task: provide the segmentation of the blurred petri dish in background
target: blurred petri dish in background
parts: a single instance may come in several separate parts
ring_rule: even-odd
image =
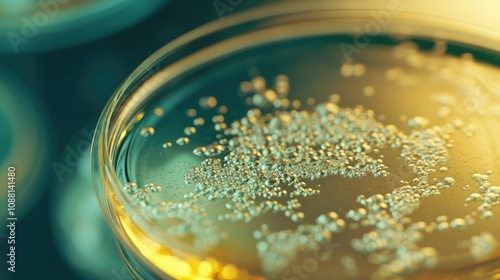
[[[43,51],[61,48],[79,44],[108,35],[126,28],[146,17],[166,4],[169,0],[146,0],[142,1],[120,0],[107,0],[103,1],[89,0],[50,0],[46,1],[24,0],[0,0],[0,52],[14,53]]]
[[[50,215],[52,234],[56,245],[65,262],[76,272],[81,279],[106,279],[129,280],[133,279],[121,260],[116,245],[113,234],[107,225],[99,209],[98,202],[93,189],[90,168],[90,149],[93,129],[81,129],[66,146],[66,151],[57,162],[60,172],[53,183],[50,195]]]
[[[54,153],[54,144],[42,104],[27,85],[28,83],[7,70],[0,67],[0,168],[5,171],[0,174],[1,182],[7,182],[7,170],[9,166],[14,166],[16,170],[15,178],[16,204],[16,217],[20,218],[30,209],[44,191],[46,184],[45,179],[50,167],[49,163]],[[7,201],[7,191],[1,191],[0,196],[1,201]],[[0,211],[0,217],[7,215],[7,207],[3,207]]]
[[[96,191],[105,217],[117,236],[126,265],[140,279],[355,279],[427,279],[464,278],[491,279],[499,276],[500,248],[500,205],[498,132],[500,105],[499,86],[500,70],[498,17],[492,13],[489,5],[423,5],[412,2],[353,1],[284,1],[277,4],[235,15],[199,28],[166,45],[142,64],[116,92],[101,115],[93,145],[92,160]],[[148,76],[159,65],[161,70]]]

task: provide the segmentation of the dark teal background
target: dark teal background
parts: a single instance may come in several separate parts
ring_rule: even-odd
[[[225,0],[220,1],[204,0],[172,0],[163,8],[133,27],[99,40],[68,48],[39,53],[0,54],[0,67],[7,69],[25,81],[27,86],[31,87],[40,101],[39,105],[47,117],[49,123],[48,132],[54,140],[55,152],[49,162],[57,161],[65,156],[65,149],[73,136],[80,134],[83,127],[93,126],[110,96],[123,80],[146,58],[165,44],[184,33],[206,22],[213,20],[222,20],[219,15],[227,16],[267,1],[243,0],[230,11],[216,9],[217,4],[230,2]],[[0,274],[0,279],[79,279],[72,269],[68,267],[57,251],[50,223],[50,214],[51,192],[56,184],[57,177],[51,165],[43,167],[47,177],[36,184],[45,191],[41,198],[22,219],[18,220],[16,230],[16,273],[7,273],[5,262],[7,247],[6,239],[1,239],[0,248],[2,264]],[[110,274],[108,279],[126,280],[131,278]],[[78,34],[67,34],[67,36],[78,36]],[[8,144],[1,149],[6,151]],[[1,229],[1,233],[5,234],[5,229]]]

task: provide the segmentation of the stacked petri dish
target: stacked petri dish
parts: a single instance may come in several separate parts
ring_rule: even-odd
[[[418,5],[408,2],[376,2],[288,1],[248,11],[199,28],[166,45],[142,64],[117,91],[103,112],[94,137],[92,160],[95,186],[102,209],[119,242],[126,264],[137,278],[212,279],[380,279],[396,278],[421,279],[455,277],[459,279],[490,279],[498,276],[499,256],[500,153],[497,144],[500,109],[499,26],[489,6]]]

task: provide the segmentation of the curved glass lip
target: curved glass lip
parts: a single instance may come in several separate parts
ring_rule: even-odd
[[[114,164],[118,150],[126,134],[127,125],[134,116],[134,110],[141,106],[160,88],[179,75],[188,70],[199,66],[226,55],[230,55],[237,51],[260,45],[266,42],[279,42],[276,37],[248,40],[257,32],[245,30],[237,33],[239,45],[235,44],[235,36],[229,36],[189,53],[180,60],[167,61],[184,47],[204,38],[227,29],[240,27],[248,23],[268,20],[279,27],[283,27],[281,20],[290,20],[298,25],[304,24],[301,20],[308,19],[307,16],[315,16],[308,23],[317,23],[319,17],[346,23],[351,26],[355,23],[366,23],[373,11],[384,10],[372,2],[350,1],[313,1],[285,1],[267,5],[231,15],[221,20],[208,23],[189,32],[162,47],[142,63],[122,84],[108,102],[100,118],[93,138],[91,159],[93,174],[93,180],[99,203],[106,219],[118,239],[127,249],[138,253],[137,249],[119,229],[120,223],[113,214],[113,207],[109,202],[110,196],[103,191],[106,186],[111,186],[116,189],[124,185],[118,178]],[[500,51],[500,26],[486,27],[468,23],[466,18],[459,20],[448,17],[442,17],[426,14],[422,11],[403,11],[392,18],[393,22],[387,26],[382,34],[424,37],[454,41],[495,51]],[[322,29],[307,29],[301,31],[310,36],[322,34],[341,34],[329,26]],[[145,81],[140,81],[153,66],[166,62],[165,67]],[[137,223],[142,226],[148,223],[148,229],[155,227],[143,219],[138,219]],[[112,192],[119,200],[125,198],[118,192]],[[370,3],[369,7],[359,8],[359,3]],[[153,264],[147,263],[150,269],[160,272]],[[295,33],[287,39],[303,38]],[[270,28],[266,26],[259,26],[264,30]],[[155,235],[151,231],[147,234]]]

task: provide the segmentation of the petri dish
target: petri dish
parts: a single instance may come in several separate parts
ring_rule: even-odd
[[[65,261],[77,274],[80,279],[113,279],[124,280],[133,279],[124,265],[116,249],[115,240],[100,211],[95,193],[91,187],[92,183],[90,168],[90,149],[93,131],[93,123],[79,131],[66,146],[66,152],[60,158],[58,162],[67,164],[66,169],[67,173],[61,174],[58,179],[53,181],[50,197],[50,213],[52,233],[58,250]],[[71,156],[71,162],[67,160]],[[94,252],[100,252],[97,256]]]
[[[129,269],[139,279],[428,279],[491,279],[499,276],[500,250],[499,207],[500,202],[498,133],[500,105],[499,31],[489,6],[418,5],[407,2],[342,2],[320,1],[299,2],[289,1],[247,11],[201,27],[166,45],[142,64],[116,92],[101,115],[94,137],[92,159],[95,187],[104,215],[119,241],[119,248]]]
[[[13,184],[5,187],[0,195],[0,200],[7,202],[9,194],[14,193],[17,207],[14,207],[14,218],[20,218],[28,212],[44,191],[46,174],[54,151],[53,140],[51,136],[45,113],[36,96],[26,82],[11,71],[0,67],[0,166],[4,173],[0,175],[0,179],[7,183],[8,179],[7,170],[15,169],[15,176]],[[7,206],[0,210],[0,218],[6,218],[10,212]]]
[[[14,53],[44,51],[71,46],[86,42],[117,32],[130,26],[149,15],[167,3],[167,0],[148,0],[144,1],[116,0],[101,1],[87,0],[61,0],[45,1],[23,0],[19,1],[7,0],[2,0],[0,11],[0,51]]]

